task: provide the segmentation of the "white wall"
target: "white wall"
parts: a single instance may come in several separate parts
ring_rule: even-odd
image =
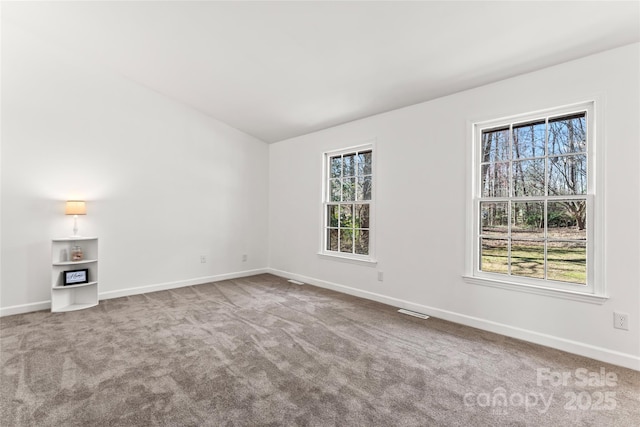
[[[270,145],[270,266],[275,273],[424,312],[435,316],[514,336],[640,370],[640,276],[638,266],[640,252],[639,143],[639,48],[636,44],[493,84]],[[466,189],[468,176],[469,125],[471,121],[491,119],[589,100],[596,98],[604,103],[604,140],[597,143],[605,152],[606,220],[605,224],[606,282],[610,299],[601,305],[468,284],[464,282]],[[320,245],[322,155],[324,151],[355,145],[376,138],[377,190],[377,266],[371,267],[324,259],[317,255]],[[612,329],[613,310],[630,313],[630,332]],[[377,271],[384,271],[384,282],[376,281]]]
[[[87,200],[88,215],[78,218],[82,235],[96,235],[100,237],[99,290],[103,298],[159,288],[152,285],[180,286],[267,267],[268,146],[264,143],[121,77],[96,64],[92,64],[3,22],[2,37],[1,277],[0,306],[4,314],[47,307],[50,296],[50,238],[71,235],[73,218],[64,216],[64,200],[76,198]],[[200,255],[207,256],[207,264],[200,264]],[[248,254],[248,262],[242,262],[242,254]]]

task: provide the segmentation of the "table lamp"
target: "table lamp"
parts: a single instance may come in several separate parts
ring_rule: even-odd
[[[78,215],[86,215],[86,206],[85,201],[74,200],[66,201],[65,215],[74,215],[74,221],[73,236],[70,237],[81,237],[78,233],[78,229],[77,220]]]

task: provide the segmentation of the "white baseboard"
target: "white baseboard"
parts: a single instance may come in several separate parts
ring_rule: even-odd
[[[630,354],[623,353],[592,345],[495,322],[488,320],[414,303],[399,299],[314,278],[275,269],[268,267],[267,272],[284,278],[296,280],[316,286],[398,307],[427,314],[434,317],[464,325],[526,341],[564,351],[619,366],[640,371],[640,357]]]
[[[244,277],[267,273],[267,268],[258,269],[229,273],[211,276],[206,276],[182,281],[178,281],[149,285],[99,293],[99,300],[109,299],[146,293],[183,287]],[[40,302],[6,307],[0,309],[0,317],[43,310],[49,310],[51,307],[51,301],[44,301]]]
[[[129,288],[99,293],[99,300],[116,298],[153,292],[191,286],[220,281],[268,273],[268,269],[265,268],[261,269],[257,269],[223,274],[211,276],[207,276],[181,281],[177,281]]]
[[[49,310],[51,307],[51,301],[40,301],[42,302],[31,303],[0,308],[0,317],[18,314],[33,312],[43,310]]]

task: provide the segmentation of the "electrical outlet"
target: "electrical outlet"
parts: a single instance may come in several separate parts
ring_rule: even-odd
[[[378,271],[377,276],[378,281],[381,281],[382,282],[384,278],[384,273],[382,271]]]
[[[629,315],[625,313],[622,313],[614,312],[614,328],[625,330],[629,330]]]
[[[206,262],[206,257],[205,255],[201,255],[200,260],[201,263],[206,263],[207,261]]]
[[[243,254],[242,257],[242,261],[245,262],[248,260],[248,256],[247,254]]]

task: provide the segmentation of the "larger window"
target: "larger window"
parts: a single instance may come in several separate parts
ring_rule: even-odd
[[[325,172],[325,180],[323,202],[324,219],[323,232],[323,254],[366,260],[372,258],[372,212],[373,190],[373,150],[371,145],[359,147],[345,150],[326,153],[324,158]]]
[[[592,103],[570,108],[551,110],[536,115],[522,116],[514,119],[474,125],[475,162],[474,169],[474,276],[505,281],[510,283],[544,287],[581,293],[594,293],[594,210],[593,107]]]

